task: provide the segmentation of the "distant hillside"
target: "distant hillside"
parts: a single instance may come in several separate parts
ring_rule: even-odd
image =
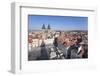
[[[32,32],[41,31],[43,30],[28,30],[28,32]]]
[[[61,32],[61,31],[68,32],[88,32],[88,30],[54,30],[52,31]],[[37,30],[39,29],[35,30],[28,30],[28,32],[32,32],[41,31],[43,30]]]
[[[57,32],[61,31],[68,32],[88,32],[88,30],[54,30]]]

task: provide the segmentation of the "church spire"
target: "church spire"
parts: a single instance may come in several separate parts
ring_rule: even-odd
[[[51,29],[50,24],[48,24],[47,29]]]
[[[44,23],[42,26],[42,29],[46,29]]]

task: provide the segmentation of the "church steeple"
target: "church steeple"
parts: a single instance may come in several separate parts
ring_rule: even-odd
[[[44,23],[42,26],[42,29],[46,29]]]
[[[51,29],[50,24],[48,24],[47,29],[51,30],[49,29]]]

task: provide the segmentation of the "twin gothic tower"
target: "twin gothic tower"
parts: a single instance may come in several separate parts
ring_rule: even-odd
[[[45,24],[43,24],[42,27],[42,31],[46,33],[49,33],[51,31],[51,27],[49,23],[46,29]]]

